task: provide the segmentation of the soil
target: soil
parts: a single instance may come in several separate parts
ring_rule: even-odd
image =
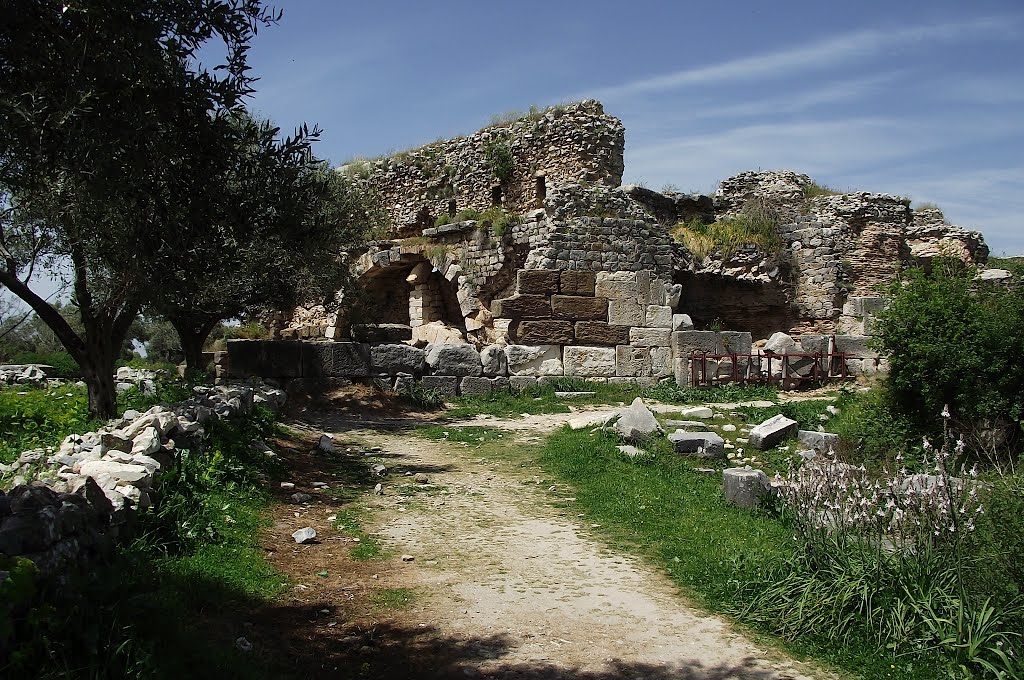
[[[572,506],[571,489],[550,484],[528,456],[514,453],[540,443],[542,433],[570,421],[599,421],[613,409],[512,419],[478,418],[464,424],[502,428],[512,446],[492,460],[481,455],[482,449],[453,441],[429,440],[403,430],[436,419],[436,415],[412,413],[397,418],[389,405],[342,410],[308,403],[290,423],[301,435],[277,442],[296,489],[276,490],[281,499],[263,543],[271,563],[295,583],[277,604],[254,614],[245,635],[280,673],[307,678],[629,678],[705,680],[826,677],[824,673],[752,642],[725,621],[690,604],[661,572],[637,558],[615,552],[591,535],[592,528]],[[337,528],[331,518],[353,507],[362,508],[363,538],[381,544],[383,555],[355,560],[352,526]],[[335,456],[310,454],[321,432],[332,433],[340,449]],[[297,546],[290,533],[307,525],[317,530],[318,543]],[[290,493],[309,492],[315,500],[300,506],[291,502]],[[383,477],[367,473],[367,460],[389,468]],[[331,487],[324,491],[313,484],[322,481]],[[379,481],[382,495],[372,489]]]

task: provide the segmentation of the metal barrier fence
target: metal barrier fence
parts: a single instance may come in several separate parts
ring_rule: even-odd
[[[849,371],[847,360],[862,358],[855,355],[835,352],[815,353],[773,354],[759,351],[752,354],[709,354],[694,352],[690,354],[690,377],[692,386],[707,386],[727,383],[750,384],[777,384],[786,388],[794,388],[809,384],[822,385],[832,381],[852,380],[855,376]]]

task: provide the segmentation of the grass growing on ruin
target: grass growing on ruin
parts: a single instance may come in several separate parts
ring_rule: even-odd
[[[784,245],[776,229],[780,221],[779,212],[765,202],[751,202],[735,215],[707,224],[696,218],[677,224],[671,232],[698,260],[703,261],[712,256],[717,256],[724,260],[729,260],[741,247],[754,246],[764,253],[771,254],[779,252]]]

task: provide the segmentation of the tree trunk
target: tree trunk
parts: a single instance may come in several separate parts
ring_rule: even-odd
[[[165,316],[177,332],[185,360],[187,375],[204,369],[202,358],[203,346],[212,329],[221,318],[198,320],[175,319]]]
[[[114,361],[109,357],[107,360],[98,362],[96,366],[83,367],[83,378],[87,386],[90,417],[98,419],[110,419],[118,416],[114,372]]]

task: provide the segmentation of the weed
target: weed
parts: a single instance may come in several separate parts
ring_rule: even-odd
[[[414,590],[407,588],[385,588],[375,590],[371,596],[371,601],[375,607],[382,609],[406,609],[410,607],[416,598],[416,594]]]
[[[484,159],[487,166],[491,171],[494,176],[500,183],[505,184],[510,180],[514,169],[514,159],[510,148],[507,142],[495,140],[488,143],[484,149]]]
[[[827,186],[812,181],[811,183],[804,186],[803,191],[805,199],[811,199],[820,196],[838,195],[843,192],[837,191]]]
[[[781,218],[777,209],[763,201],[750,201],[736,216],[726,217],[707,225],[698,218],[677,224],[672,231],[676,238],[681,241],[693,255],[702,261],[715,254],[727,261],[740,247],[753,246],[769,254],[776,254],[782,249],[783,243],[776,230]]]
[[[356,510],[342,510],[337,513],[337,517],[334,523],[335,527],[351,538],[358,540],[351,549],[351,555],[353,559],[364,561],[372,559],[377,559],[385,557],[386,553],[379,543],[362,529],[362,517]]]

